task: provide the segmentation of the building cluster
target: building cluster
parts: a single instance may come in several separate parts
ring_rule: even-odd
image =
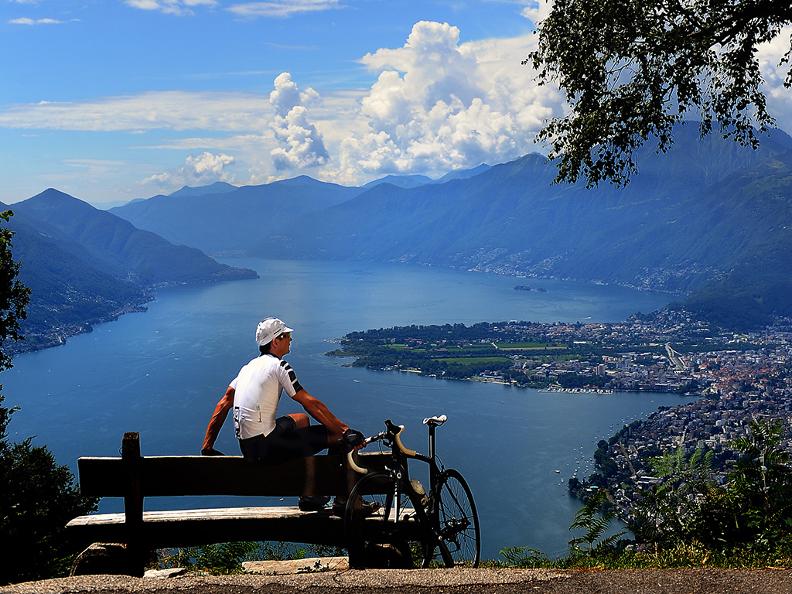
[[[598,472],[582,482],[576,477],[570,481],[570,490],[577,495],[587,488],[607,485],[625,519],[642,489],[659,481],[653,474],[650,458],[682,448],[688,456],[697,450],[713,451],[714,468],[722,480],[737,457],[732,444],[738,438],[746,435],[753,420],[770,419],[782,421],[785,433],[783,446],[792,454],[792,320],[783,320],[759,332],[744,333],[722,330],[705,323],[684,310],[665,309],[645,316],[635,315],[619,323],[553,323],[509,322],[384,329],[357,336],[350,343],[362,353],[376,352],[390,369],[406,370],[406,354],[410,355],[409,371],[431,373],[429,363],[444,360],[500,363],[483,370],[480,364],[467,378],[568,391],[675,391],[700,397],[674,407],[662,408],[645,420],[633,422],[607,441],[602,440],[595,456]]]
[[[770,371],[787,365],[786,346],[792,344],[792,334],[784,327],[771,328],[759,333],[737,333],[718,330],[697,319],[688,312],[663,310],[647,317],[633,316],[621,323],[571,324],[566,323],[544,324],[513,323],[493,328],[493,332],[512,335],[519,330],[525,335],[551,343],[568,345],[567,356],[537,357],[528,353],[511,355],[514,369],[509,375],[512,383],[522,384],[520,374],[525,375],[525,383],[533,385],[543,382],[551,386],[557,386],[561,377],[569,373],[593,380],[593,385],[619,391],[650,391],[654,392],[705,393],[715,390],[726,393],[748,382],[757,382],[760,388],[767,384]]]
[[[767,332],[757,342],[763,342],[761,348],[746,350],[730,350],[702,352],[687,358],[696,370],[693,375],[710,384],[705,396],[693,402],[660,410],[645,420],[636,422],[624,429],[608,442],[607,458],[613,463],[606,464],[596,482],[604,482],[614,496],[620,513],[626,518],[643,489],[659,481],[653,474],[649,461],[653,457],[682,448],[687,456],[698,450],[714,452],[715,477],[722,481],[739,456],[733,448],[734,441],[748,434],[751,422],[755,420],[779,420],[784,427],[783,448],[792,453],[792,346],[784,332]]]

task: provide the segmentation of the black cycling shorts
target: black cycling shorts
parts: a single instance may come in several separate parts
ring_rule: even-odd
[[[276,418],[276,428],[266,436],[261,435],[239,440],[241,452],[245,458],[268,462],[275,463],[297,458],[311,456],[328,447],[328,430],[322,425],[314,425],[304,428],[297,428],[295,420],[288,416]]]

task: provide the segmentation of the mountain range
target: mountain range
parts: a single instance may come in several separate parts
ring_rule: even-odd
[[[145,303],[154,287],[255,277],[255,272],[221,265],[206,254],[415,263],[513,275],[580,279],[676,293],[680,303],[721,325],[747,329],[768,322],[774,316],[792,314],[792,138],[777,129],[764,136],[758,150],[745,149],[714,135],[700,140],[696,125],[678,126],[673,147],[661,156],[646,148],[638,156],[639,173],[626,188],[555,184],[556,165],[540,154],[530,154],[511,162],[453,172],[439,179],[417,176],[388,176],[362,187],[347,187],[302,176],[265,185],[237,187],[223,182],[139,200],[104,212],[53,188],[13,206],[14,256],[22,261],[22,280],[34,290],[25,330],[31,346],[43,345]]]
[[[570,278],[678,293],[682,302],[718,323],[743,327],[764,323],[774,314],[792,315],[792,302],[788,278],[792,278],[792,138],[776,129],[763,136],[759,150],[741,147],[714,134],[700,140],[696,123],[676,127],[673,147],[664,155],[647,148],[638,154],[639,173],[625,189],[605,185],[589,190],[582,185],[554,184],[555,165],[542,155],[530,154],[509,163],[477,168],[436,180],[417,176],[390,176],[356,189],[301,178],[203,195],[199,189],[115,208],[112,212],[173,241],[194,245],[210,253],[234,253],[267,257],[344,259],[409,262],[517,275]]]
[[[150,299],[152,289],[165,286],[207,283],[256,277],[256,272],[220,264],[196,248],[173,244],[151,232],[138,229],[127,221],[54,189],[49,189],[12,207],[14,214],[9,225],[14,232],[13,255],[21,263],[20,278],[31,290],[31,298],[23,328],[26,340],[16,346],[24,350],[61,343],[68,335],[89,329],[92,324],[114,318],[126,311],[134,310]]]

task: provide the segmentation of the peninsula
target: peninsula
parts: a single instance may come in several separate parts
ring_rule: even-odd
[[[560,391],[608,393],[614,391],[676,392],[682,394],[702,394],[715,380],[706,362],[709,353],[730,352],[753,352],[769,339],[760,333],[738,334],[716,328],[685,310],[667,308],[648,315],[634,314],[622,323],[541,323],[521,321],[484,322],[468,326],[461,324],[398,327],[349,333],[341,341],[341,347],[327,354],[355,358],[352,365],[387,371],[402,371],[418,373],[438,378],[493,382],[516,386]]]
[[[606,394],[616,390],[671,392],[701,397],[673,407],[662,407],[646,419],[636,421],[598,443],[594,456],[596,472],[587,477],[570,477],[569,492],[583,499],[603,486],[612,494],[617,514],[629,522],[636,503],[662,479],[652,474],[651,459],[668,452],[712,452],[713,471],[721,481],[738,456],[733,447],[735,440],[746,435],[752,420],[784,420],[782,448],[792,453],[792,428],[787,420],[792,418],[792,320],[783,318],[758,332],[740,333],[714,327],[683,309],[666,308],[648,315],[636,314],[619,323],[541,323],[517,321],[490,323],[395,327],[347,334],[341,341],[341,347],[328,355],[354,357],[353,365],[372,369],[418,373],[438,378],[494,382],[517,387],[531,387],[554,391]]]

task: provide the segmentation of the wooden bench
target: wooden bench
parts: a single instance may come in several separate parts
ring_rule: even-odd
[[[124,498],[124,513],[92,514],[75,518],[67,524],[67,531],[73,542],[83,546],[98,542],[121,543],[126,545],[129,574],[142,575],[149,552],[154,548],[182,547],[234,541],[282,541],[345,546],[343,520],[327,511],[304,512],[295,507],[247,507],[169,511],[144,511],[145,497],[206,496],[210,495],[259,496],[346,495],[360,475],[348,469],[346,457],[339,455],[312,456],[275,465],[267,465],[235,456],[141,456],[139,434],[127,433],[123,436],[121,457],[82,457],[78,459],[80,490],[85,495]],[[383,456],[371,455],[366,465],[381,466]],[[361,565],[360,560],[350,559],[351,564]]]

